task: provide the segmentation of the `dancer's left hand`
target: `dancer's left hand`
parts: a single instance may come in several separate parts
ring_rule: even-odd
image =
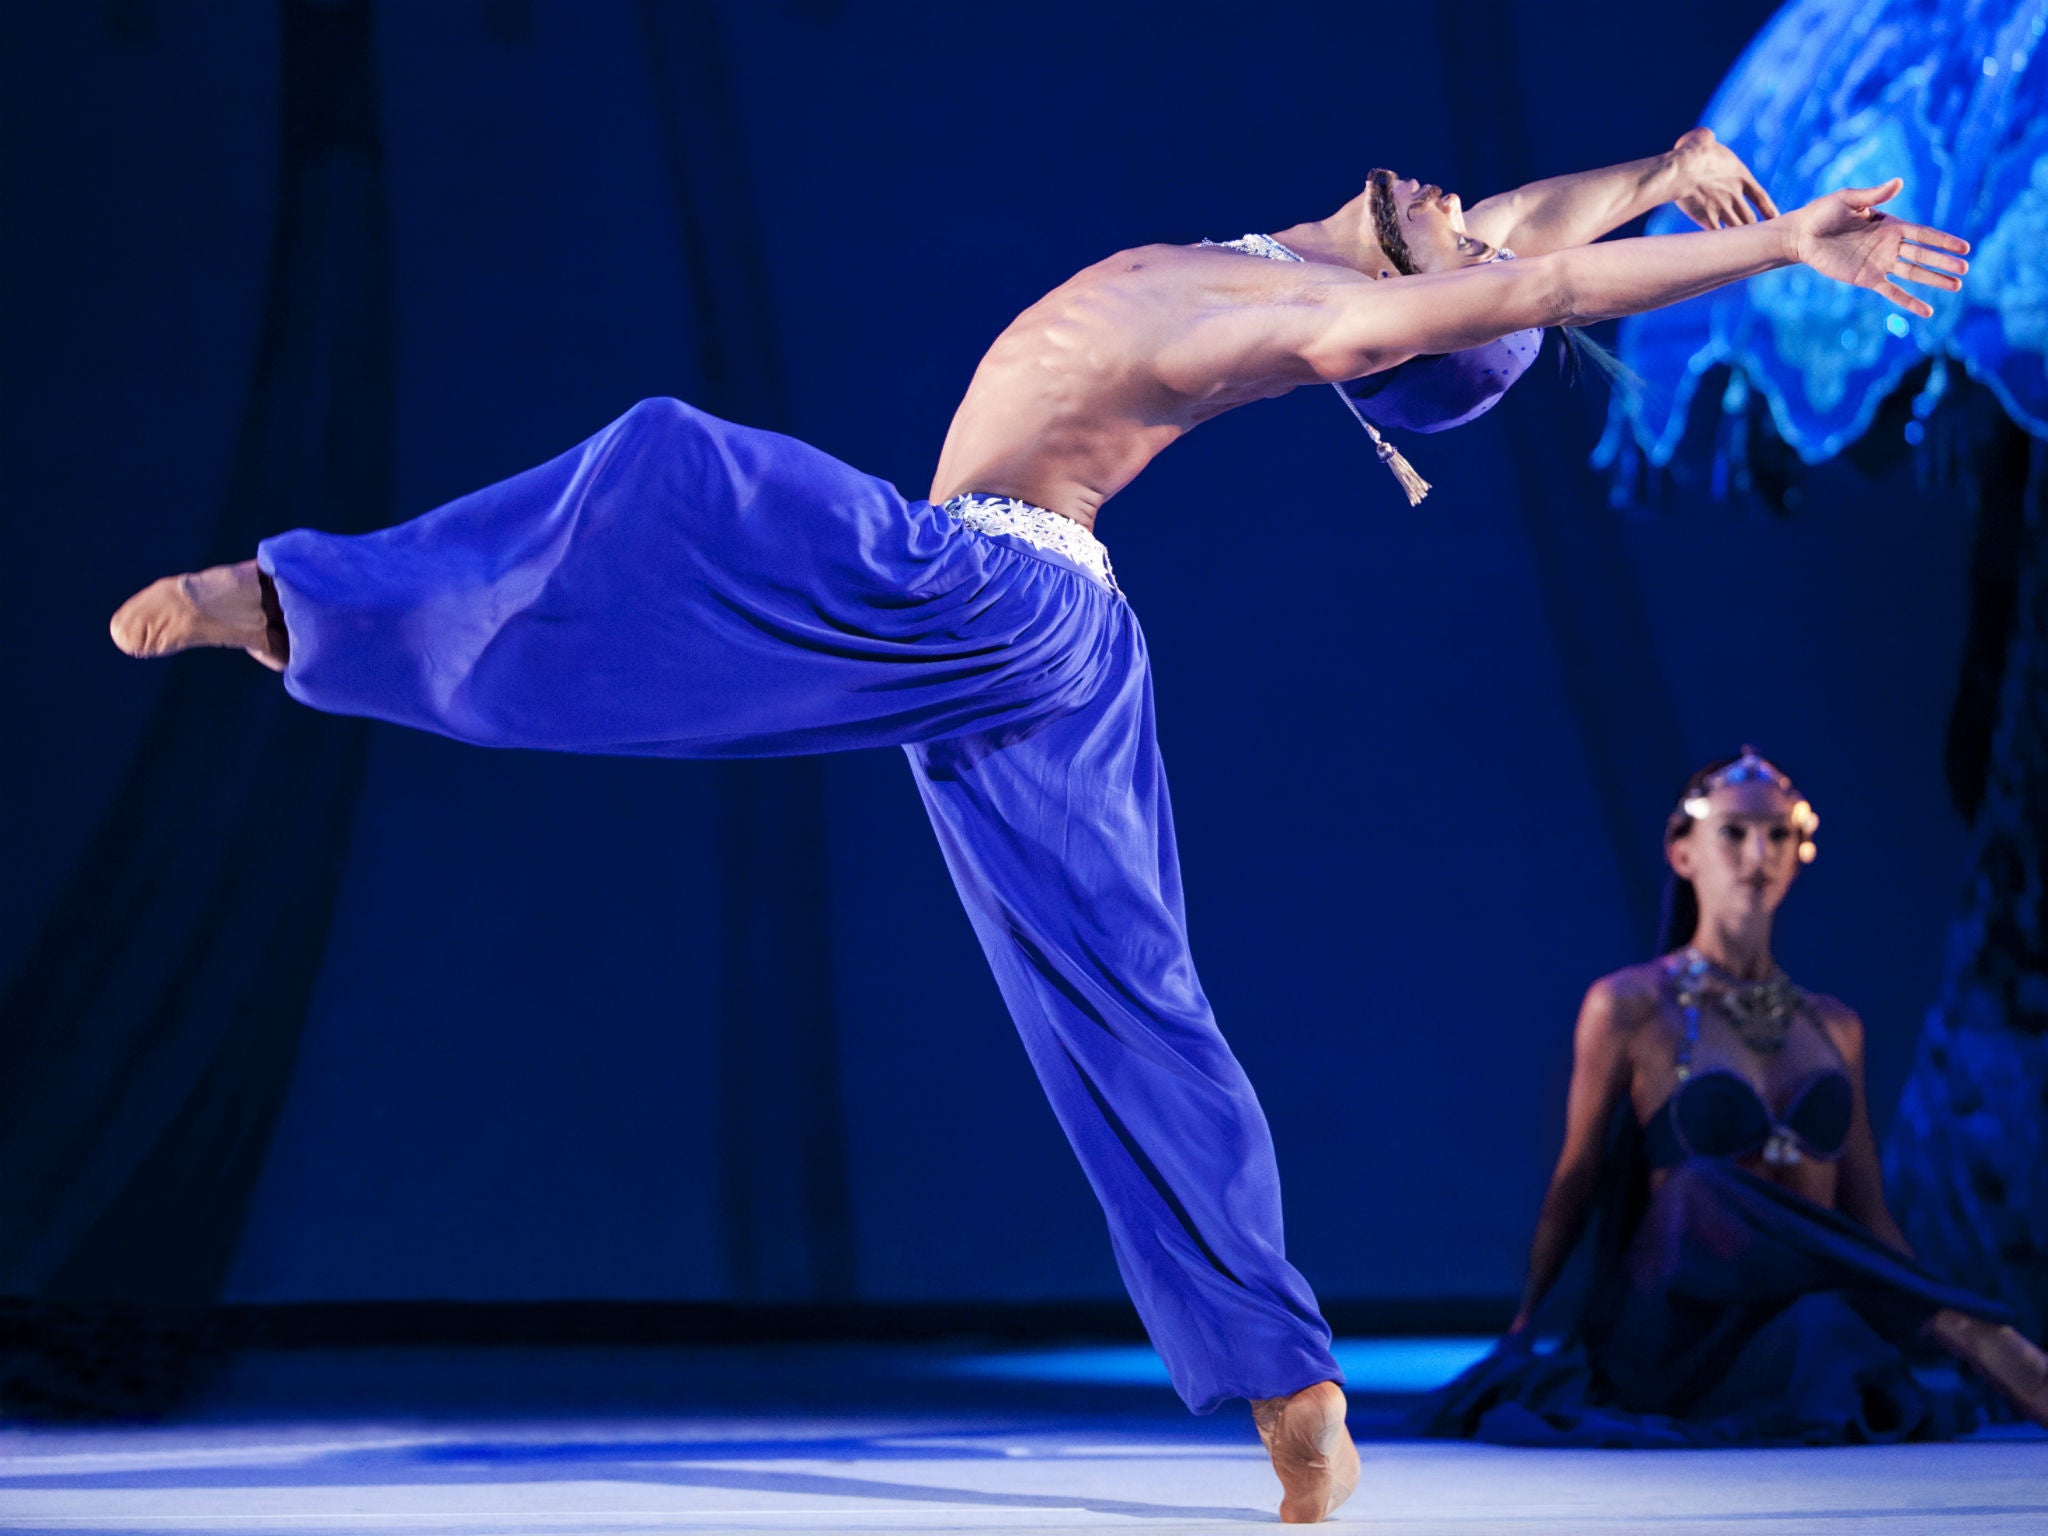
[[[1904,281],[1951,293],[1962,288],[1970,243],[1948,232],[1886,215],[1879,206],[1899,194],[1904,182],[1896,177],[1876,187],[1838,190],[1793,211],[1785,220],[1797,259],[1826,277],[1872,290],[1908,312],[1925,319],[1933,314],[1932,305],[1899,287]]]
[[[1676,206],[1703,229],[1731,227],[1778,216],[1779,210],[1747,165],[1706,127],[1696,127],[1680,137],[1671,151],[1681,190],[1672,199]]]

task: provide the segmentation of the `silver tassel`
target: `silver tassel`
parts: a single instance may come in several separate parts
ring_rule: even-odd
[[[1331,386],[1371,438],[1379,459],[1389,467],[1406,496],[1411,507],[1419,505],[1432,488],[1398,449],[1386,440],[1341,383],[1333,382]],[[1216,242],[1205,239],[1200,244],[1277,261],[1300,263],[1305,259],[1267,234],[1248,234],[1235,241]],[[1512,257],[1513,253],[1503,251],[1504,256]]]
[[[1370,437],[1380,460],[1388,466],[1407,497],[1410,507],[1419,505],[1432,488],[1398,449],[1387,441],[1341,384],[1332,383],[1332,387]]]
[[[1410,507],[1419,505],[1432,488],[1398,449],[1368,425],[1378,456],[1391,470],[1407,497]]]

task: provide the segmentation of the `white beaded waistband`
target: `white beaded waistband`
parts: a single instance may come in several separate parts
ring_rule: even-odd
[[[1111,593],[1121,596],[1106,548],[1089,529],[1073,519],[1022,500],[966,492],[943,503],[941,509],[967,527],[986,534],[1007,535],[1056,554],[1082,569]]]

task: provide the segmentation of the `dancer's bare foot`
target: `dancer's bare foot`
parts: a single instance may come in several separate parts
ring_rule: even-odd
[[[275,672],[284,670],[290,651],[281,615],[254,560],[159,579],[130,598],[113,616],[109,628],[116,646],[132,657],[154,658],[201,646],[238,647]]]
[[[1284,1490],[1279,1512],[1282,1523],[1318,1523],[1336,1510],[1354,1490],[1360,1477],[1360,1458],[1345,1423],[1346,1399],[1336,1383],[1325,1381],[1285,1397],[1252,1401],[1253,1418]]]
[[[2048,1354],[2011,1326],[1996,1324],[1952,1310],[1942,1310],[1929,1321],[1926,1331],[1942,1346],[1980,1372],[2031,1420],[2048,1428]]]

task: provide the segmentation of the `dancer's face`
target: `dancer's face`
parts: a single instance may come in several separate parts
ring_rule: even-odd
[[[1383,199],[1416,273],[1449,271],[1496,260],[1498,250],[1467,232],[1460,197],[1435,185],[1376,172],[1372,196]]]
[[[1704,922],[1718,919],[1737,923],[1774,914],[1801,868],[1798,851],[1802,837],[1793,820],[1794,799],[1768,783],[1748,782],[1718,788],[1709,795],[1709,815],[1694,823],[1688,835],[1671,840],[1667,853],[1673,871],[1693,883]]]

